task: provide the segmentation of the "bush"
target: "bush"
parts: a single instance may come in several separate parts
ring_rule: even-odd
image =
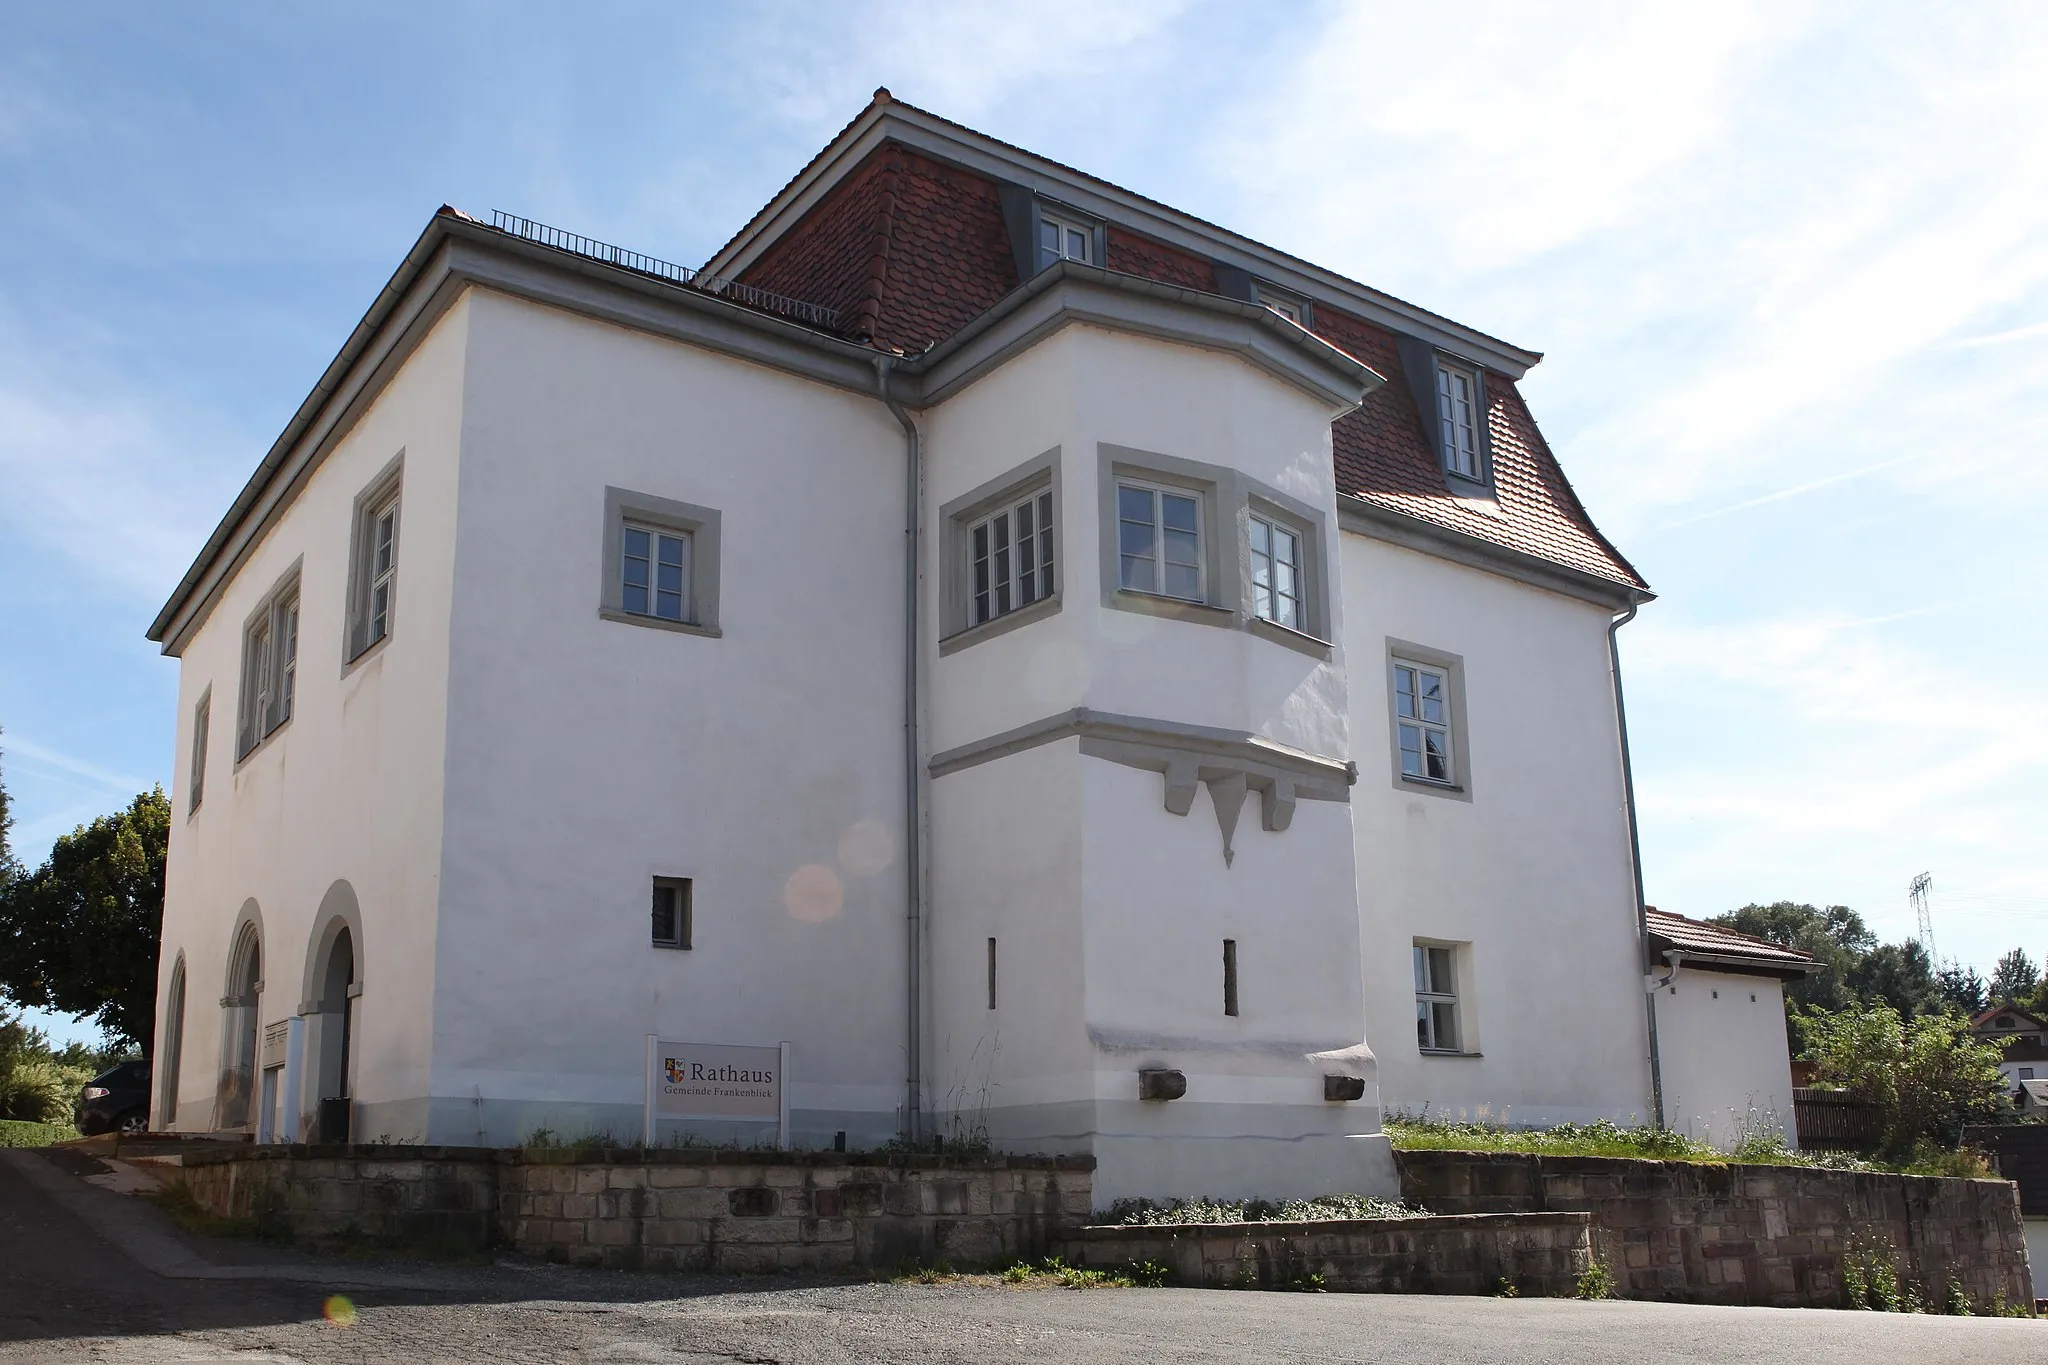
[[[1395,1148],[1519,1152],[1552,1155],[1606,1156],[1675,1160],[1722,1160],[1722,1153],[1673,1130],[1639,1124],[1624,1126],[1605,1120],[1586,1124],[1566,1123],[1543,1129],[1511,1128],[1501,1123],[1389,1116],[1384,1126]]]
[[[1820,1081],[1836,1084],[1881,1110],[1885,1125],[1880,1154],[1897,1162],[1927,1147],[1954,1148],[1966,1123],[1995,1121],[2007,1110],[2006,1087],[1998,1069],[2001,1053],[1995,1045],[1972,1037],[1966,1020],[1953,1015],[1925,1015],[1907,1021],[1887,1005],[1868,1009],[1809,1013],[1803,1020],[1805,1038]]]

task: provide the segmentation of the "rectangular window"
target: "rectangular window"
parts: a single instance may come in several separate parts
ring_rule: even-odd
[[[211,697],[209,688],[202,695],[194,709],[190,759],[188,812],[198,809],[203,800],[206,762],[209,742]]]
[[[385,638],[389,631],[397,551],[398,500],[395,494],[371,512],[369,520],[370,559],[366,630],[366,647]]]
[[[1413,948],[1418,1044],[1424,1052],[1456,1052],[1461,1050],[1455,970],[1455,950],[1450,947],[1417,943]]]
[[[1393,666],[1394,702],[1400,758],[1400,770],[1404,777],[1449,784],[1454,780],[1449,682],[1447,669],[1395,659]]]
[[[1295,630],[1306,630],[1302,601],[1302,555],[1300,534],[1282,524],[1254,514],[1249,519],[1253,607],[1255,616]]]
[[[355,500],[349,567],[344,658],[351,663],[392,634],[395,621],[396,575],[400,535],[401,481],[404,455],[401,451]]]
[[[626,612],[680,623],[688,620],[690,545],[690,535],[629,524],[624,527],[621,542],[621,608]]]
[[[688,950],[692,948],[693,921],[692,882],[688,879],[656,877],[652,886],[652,944],[657,947]]]
[[[1452,474],[1477,482],[1483,477],[1480,463],[1476,379],[1471,372],[1451,366],[1439,364],[1437,371],[1438,402],[1445,468]]]
[[[1041,210],[1039,217],[1039,244],[1041,269],[1061,259],[1073,260],[1085,264],[1094,264],[1094,228],[1076,219],[1069,219]]]
[[[1224,939],[1223,944],[1223,964],[1224,1014],[1233,1018],[1239,1014],[1237,943],[1234,939]]]
[[[1119,483],[1117,490],[1118,536],[1121,588],[1201,603],[1205,598],[1205,579],[1201,530],[1201,500],[1198,494],[1130,483]]]
[[[299,609],[298,585],[295,579],[273,593],[246,626],[243,657],[243,680],[238,730],[237,757],[245,756],[291,718],[295,697]]]
[[[968,537],[969,573],[971,604],[969,625],[978,625],[1051,596],[1054,589],[1054,525],[1052,492],[1046,490],[1025,498],[972,525]]]

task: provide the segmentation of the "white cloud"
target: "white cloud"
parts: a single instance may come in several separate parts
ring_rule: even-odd
[[[131,398],[99,389],[82,391],[50,383],[30,365],[6,364],[0,382],[0,484],[10,491],[0,502],[0,524],[11,535],[49,551],[41,587],[58,596],[67,595],[66,581],[83,578],[152,606],[168,595],[233,497],[236,484],[225,458],[196,450],[197,431],[168,431],[160,417]]]
[[[1987,673],[1975,660],[1919,649],[1880,627],[1942,609],[1936,606],[1861,620],[1808,616],[1701,627],[1670,616],[1646,617],[1627,650],[1630,687],[1659,696],[1656,738],[1639,727],[1640,797],[1656,895],[1690,898],[1689,912],[1725,909],[1758,895],[1872,902],[1902,914],[1904,882],[1916,871],[1936,867],[1980,894],[2038,888],[2048,881],[2048,849],[2039,841],[2039,794],[2048,783],[2048,721],[2027,678]],[[1968,952],[1978,932],[1965,925],[1944,950]]]

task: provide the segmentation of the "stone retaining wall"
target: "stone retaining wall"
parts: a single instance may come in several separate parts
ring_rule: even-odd
[[[1169,1268],[1175,1284],[1216,1288],[1317,1288],[1351,1292],[1494,1295],[1507,1285],[1528,1297],[1570,1296],[1591,1260],[1590,1217],[1583,1213],[1434,1216],[1395,1220],[1344,1220],[1135,1227],[1090,1225],[1059,1238],[1060,1254],[1073,1264],[1108,1270],[1149,1262]]]
[[[1045,1255],[1054,1229],[1084,1222],[1091,1212],[1092,1157],[889,1158],[829,1153],[611,1153],[601,1162],[573,1154],[531,1153],[501,1168],[500,1220],[508,1241],[523,1251],[586,1264],[734,1272],[844,1268],[944,1260],[958,1268],[995,1267]]]
[[[315,1242],[360,1238],[455,1249],[481,1249],[497,1237],[501,1154],[493,1149],[422,1147],[290,1147],[235,1144],[165,1156],[129,1158],[154,1167],[167,1180],[184,1184],[202,1210],[216,1217],[248,1221]]]
[[[1093,1160],[1086,1157],[900,1157],[869,1154],[695,1151],[494,1150],[465,1148],[234,1146],[138,1158],[185,1185],[201,1208],[214,1216],[270,1224],[310,1242],[366,1238],[474,1250],[495,1245],[578,1264],[733,1272],[870,1267],[943,1260],[961,1268],[1005,1265],[1046,1255],[1054,1230],[1084,1223],[1090,1212]]]
[[[1843,1307],[1842,1258],[1853,1237],[1888,1241],[1900,1271],[1933,1302],[1944,1298],[1951,1274],[1976,1304],[2033,1304],[2033,1292],[2015,1187],[2008,1182],[1904,1176],[1763,1165],[1718,1165],[1631,1159],[1413,1150],[1395,1152],[1405,1200],[1439,1213],[1585,1212],[1592,1215],[1592,1250],[1611,1268],[1623,1298],[1812,1307]]]

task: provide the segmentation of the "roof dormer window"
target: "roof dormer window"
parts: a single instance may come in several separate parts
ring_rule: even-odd
[[[1442,460],[1447,473],[1476,483],[1483,479],[1479,426],[1478,378],[1470,369],[1439,361],[1436,374]]]
[[[1253,290],[1256,302],[1303,328],[1312,328],[1313,324],[1310,306],[1305,298],[1277,288],[1263,281],[1254,281]]]
[[[1077,218],[1065,216],[1041,207],[1038,216],[1038,239],[1041,269],[1061,260],[1071,260],[1084,264],[1097,265],[1094,227]]]

